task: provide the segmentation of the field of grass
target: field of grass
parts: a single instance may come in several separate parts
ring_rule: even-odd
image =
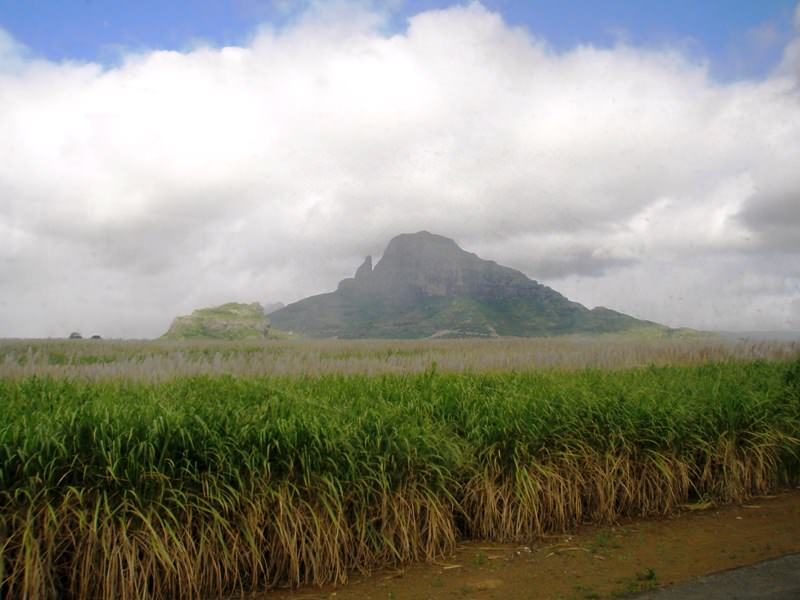
[[[452,340],[320,340],[196,341],[30,340],[0,340],[0,379],[21,378],[33,376],[98,380],[125,378],[138,381],[166,381],[185,376],[228,374],[249,377],[276,376],[313,376],[327,374],[360,374],[373,375],[423,373],[435,363],[439,372],[453,373],[502,372],[524,372],[533,370],[623,369],[647,366],[690,366],[711,362],[769,360],[788,361],[800,356],[800,342],[734,342],[721,338],[698,337],[665,339],[609,335],[582,337],[472,339]]]
[[[443,555],[461,538],[519,541],[570,528],[583,521],[611,522],[623,515],[661,515],[691,500],[738,501],[800,480],[800,368],[796,346],[750,346],[662,347],[635,359],[606,339],[607,351],[620,357],[615,365],[590,364],[590,345],[567,341],[511,342],[506,347],[455,342],[425,345],[378,343],[243,346],[98,343],[6,343],[1,346],[0,421],[0,598],[204,598],[286,584],[344,581],[349,571]],[[327,361],[352,361],[353,368],[329,372]],[[257,360],[268,361],[275,352],[273,370],[258,371]],[[447,357],[459,356],[466,363],[455,369]],[[547,363],[546,348],[563,354]],[[194,375],[197,364],[206,366],[209,374]],[[398,363],[408,372],[393,373]]]

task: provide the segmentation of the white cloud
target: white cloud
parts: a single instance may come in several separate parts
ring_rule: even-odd
[[[0,27],[0,72],[11,72],[23,68],[28,60],[28,52],[26,47],[13,39],[13,37]]]
[[[511,27],[478,4],[416,15],[403,34],[384,34],[385,15],[343,3],[323,16],[318,5],[281,31],[263,26],[247,46],[128,55],[119,67],[32,61],[6,33],[0,35],[0,335],[62,335],[76,329],[112,336],[154,336],[164,331],[173,315],[204,305],[231,300],[291,300],[330,289],[357,267],[363,254],[378,255],[394,234],[425,229],[456,238],[463,247],[522,270],[588,305],[601,304],[678,326],[788,328],[800,297],[797,166],[800,162],[800,93],[788,67],[791,44],[782,67],[764,81],[721,84],[678,50],[645,50],[622,44],[610,50],[584,46],[560,54],[527,31]]]

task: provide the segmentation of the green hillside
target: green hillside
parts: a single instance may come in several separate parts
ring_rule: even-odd
[[[161,338],[178,340],[199,339],[238,340],[245,339],[262,339],[268,337],[270,333],[270,321],[264,314],[264,310],[260,304],[227,303],[219,306],[195,310],[189,315],[176,317],[169,329]]]

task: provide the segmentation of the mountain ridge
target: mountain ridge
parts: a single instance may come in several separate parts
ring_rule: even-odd
[[[627,332],[638,329],[667,334],[671,329],[650,321],[644,321],[604,307],[589,309],[518,271],[464,250],[452,239],[425,231],[398,235],[390,241],[380,261],[373,266],[372,257],[368,255],[352,277],[342,280],[336,290],[302,299],[270,314],[273,326],[312,337],[377,338],[474,337],[516,336],[527,337],[584,333],[606,333]]]

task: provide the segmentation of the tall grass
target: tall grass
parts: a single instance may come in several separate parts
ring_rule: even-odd
[[[288,584],[344,581],[349,571],[438,556],[452,549],[458,537],[528,541],[546,532],[563,531],[585,520],[610,523],[621,516],[663,514],[696,497],[735,502],[800,479],[800,366],[793,363],[755,361],[682,367],[491,374],[446,374],[430,369],[422,374],[247,378],[202,376],[157,383],[116,379],[89,381],[35,377],[0,380],[0,565],[0,594],[4,598],[73,598],[77,599],[206,598]]]
[[[226,374],[248,377],[277,376],[306,376],[330,374],[365,374],[370,375],[423,373],[435,362],[440,372],[508,372],[547,369],[626,369],[645,366],[692,366],[710,362],[766,360],[791,360],[800,356],[800,342],[733,341],[717,337],[651,338],[607,335],[587,337],[471,339],[465,340],[409,340],[397,341],[375,340],[312,340],[233,342],[208,341],[0,340],[0,378],[25,378],[33,375],[98,380],[125,378],[140,381],[168,381],[177,377]]]

